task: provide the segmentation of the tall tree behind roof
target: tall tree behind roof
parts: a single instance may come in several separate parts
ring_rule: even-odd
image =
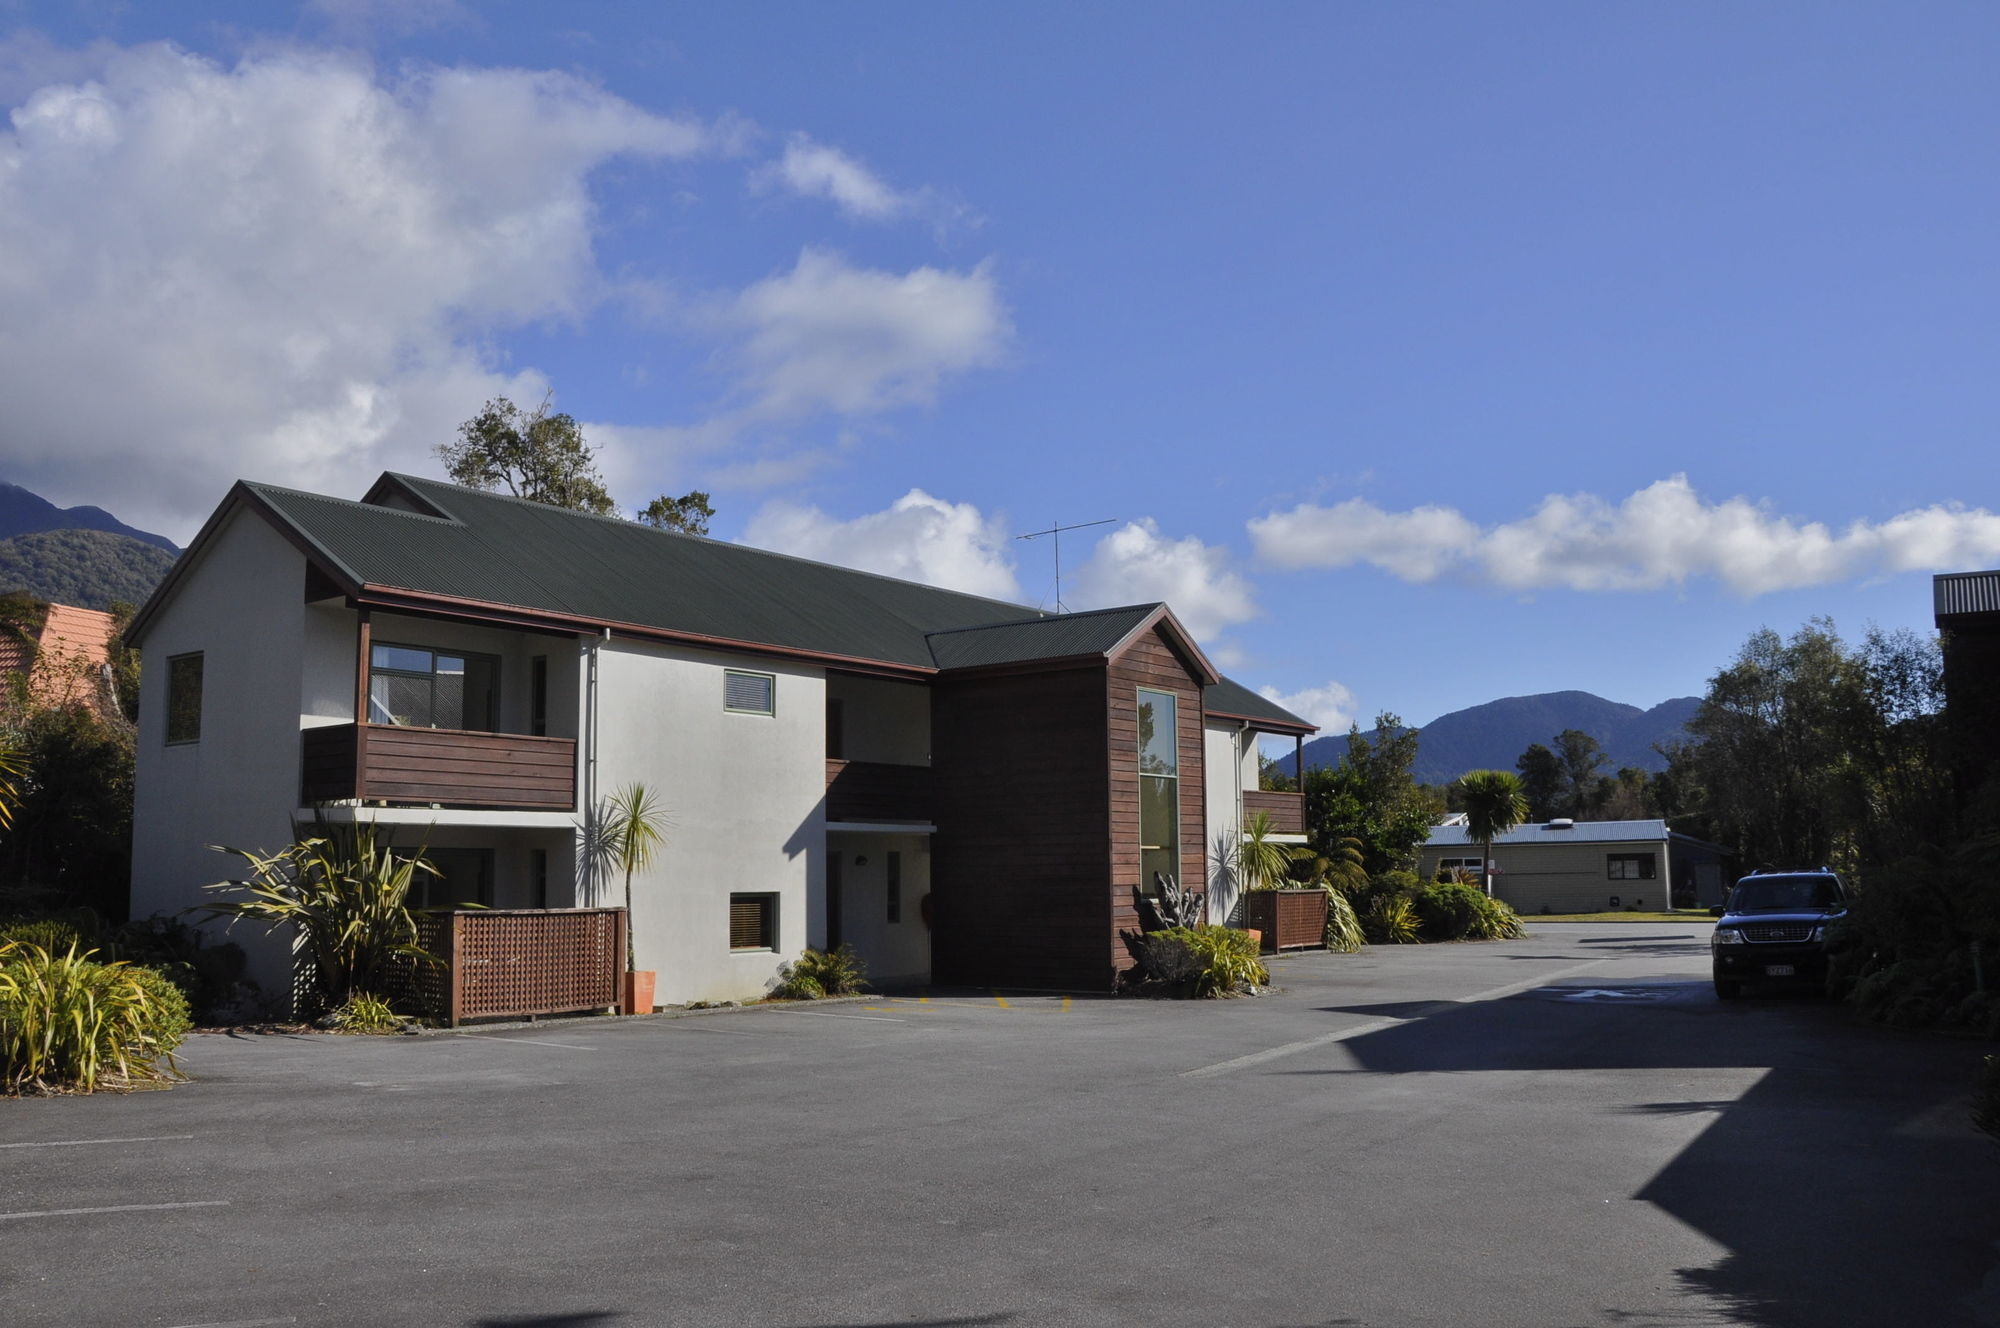
[[[460,426],[458,440],[435,448],[453,482],[484,491],[504,491],[519,498],[595,515],[615,515],[616,507],[597,468],[594,449],[588,445],[576,420],[566,413],[550,413],[547,397],[530,413],[503,396],[489,400],[480,413]]]

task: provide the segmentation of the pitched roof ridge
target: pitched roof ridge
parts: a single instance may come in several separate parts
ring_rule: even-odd
[[[342,507],[437,523],[455,527],[463,527],[465,523],[456,518],[441,517],[378,504],[373,504],[260,481],[242,480],[242,485],[261,494],[274,494],[313,500]]]
[[[1161,606],[1158,602],[1062,613],[1038,613],[1033,617],[924,632],[925,638],[1007,628],[1012,628],[1069,621],[1080,618],[1104,616],[1141,610],[1148,612]]]
[[[1027,606],[1011,601],[963,591],[902,577],[765,548],[740,541],[662,529],[622,517],[582,512],[508,494],[476,489],[430,478],[386,470],[385,475],[403,481],[470,494],[478,498],[503,501],[572,517],[611,523],[619,527],[669,538],[697,540],[714,547],[835,570],[844,574],[884,581],[900,586],[916,586],[942,594],[1018,610],[1026,610]]]

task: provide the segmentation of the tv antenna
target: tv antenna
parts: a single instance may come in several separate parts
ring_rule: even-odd
[[[1069,525],[1055,524],[1046,530],[1017,535],[1016,540],[1032,540],[1047,536],[1052,537],[1055,568],[1055,612],[1060,613],[1067,611],[1061,596],[1060,538],[1062,532],[1115,523],[1116,518],[1111,518]]]

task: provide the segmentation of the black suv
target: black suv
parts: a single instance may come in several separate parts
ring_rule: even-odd
[[[1836,874],[1823,868],[1816,871],[1757,873],[1739,879],[1725,908],[1716,910],[1719,916],[1712,939],[1714,987],[1719,999],[1740,997],[1744,985],[1756,983],[1823,985],[1826,971],[1825,929],[1846,910],[1846,893]]]

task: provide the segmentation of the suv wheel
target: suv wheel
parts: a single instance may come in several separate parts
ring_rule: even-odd
[[[1737,981],[1718,978],[1714,982],[1714,986],[1717,997],[1722,1000],[1732,1000],[1740,998],[1742,991],[1741,984]]]

